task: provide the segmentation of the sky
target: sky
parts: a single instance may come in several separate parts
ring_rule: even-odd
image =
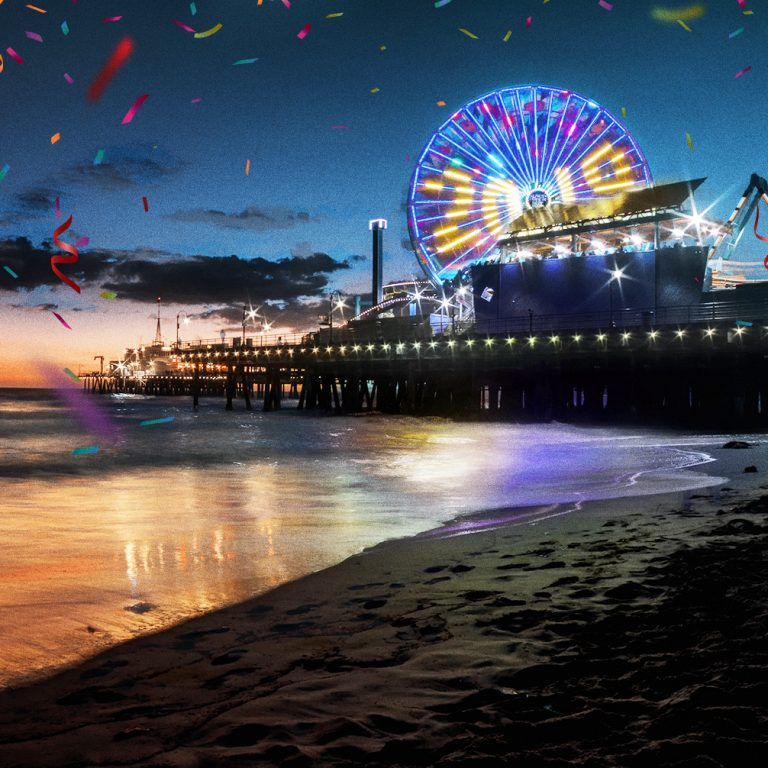
[[[182,340],[240,335],[243,305],[259,309],[276,333],[315,328],[333,290],[352,295],[370,292],[371,248],[368,220],[386,218],[384,282],[422,273],[407,236],[406,199],[416,160],[436,129],[464,104],[494,89],[534,83],[574,90],[620,116],[645,154],[656,184],[706,176],[695,205],[724,220],[732,211],[753,171],[767,176],[766,147],[768,60],[768,2],[764,0],[657,3],[638,0],[451,0],[437,8],[435,0],[127,0],[0,0],[0,20],[0,386],[41,386],[48,368],[94,370],[96,354],[119,360],[124,348],[151,343],[155,332],[156,298],[160,296],[164,339],[174,341],[177,313],[191,321],[182,327]],[[88,89],[124,37],[132,39],[133,52],[96,100]],[[77,246],[77,261],[56,266],[82,289],[77,293],[52,270],[53,235],[71,217],[59,240]],[[671,8],[687,21],[660,22],[651,14],[654,7]],[[131,122],[122,122],[131,105],[146,94]],[[697,19],[685,14],[692,4],[704,7]]]

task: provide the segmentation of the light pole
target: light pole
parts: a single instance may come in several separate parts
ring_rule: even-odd
[[[339,291],[332,291],[329,297],[329,344],[333,344],[333,313],[334,309],[340,309],[346,306],[344,301]],[[332,301],[335,295],[337,298],[337,302],[335,308]]]
[[[180,338],[179,334],[180,324],[179,320],[181,315],[184,315],[184,325],[189,324],[190,321],[185,311],[180,311],[176,317],[176,348],[178,349],[180,346]]]
[[[611,276],[609,282],[609,324],[611,328],[615,328],[613,309],[614,308],[613,293],[613,289],[614,281],[619,282],[623,274],[623,269],[616,268],[610,272]]]

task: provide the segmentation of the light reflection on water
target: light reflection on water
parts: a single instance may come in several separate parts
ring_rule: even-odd
[[[294,412],[270,414],[223,411],[221,401],[210,401],[196,414],[178,399],[99,400],[110,419],[120,425],[119,438],[102,445],[98,455],[72,457],[72,448],[94,442],[68,410],[43,401],[14,403],[0,394],[0,438],[12,438],[15,450],[0,457],[4,493],[0,521],[0,683],[80,658],[116,642],[258,594],[284,582],[329,566],[384,539],[413,535],[465,514],[488,510],[484,520],[461,521],[454,527],[461,532],[515,518],[499,509],[694,488],[714,481],[693,468],[706,460],[706,438],[681,438],[660,433],[538,425],[460,424],[404,418],[314,418]],[[173,414],[175,422],[139,429],[138,421]]]

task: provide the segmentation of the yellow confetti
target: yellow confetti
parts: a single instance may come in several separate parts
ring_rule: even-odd
[[[512,34],[512,30],[508,30],[505,35],[503,39],[503,42],[507,43]]]
[[[446,106],[446,102],[441,100],[439,101],[437,101],[436,104],[437,106],[442,107]]]
[[[468,30],[464,28],[458,28],[458,31],[462,32],[464,34],[473,39],[479,39],[478,37]]]
[[[248,176],[249,176],[250,168],[250,159],[248,159],[246,160],[245,169],[245,175]]]
[[[754,11],[750,10],[747,10],[743,11],[744,16],[745,15],[753,15],[754,13]]]
[[[370,90],[371,93],[376,93],[380,91],[380,88],[376,87]]]
[[[679,25],[683,27],[686,31],[691,32],[692,32],[691,28],[683,21],[679,19],[678,18],[677,22]]]
[[[623,119],[626,119],[627,115],[627,111],[625,107],[621,107],[621,111]]]
[[[385,51],[387,49],[386,45],[381,45],[379,49],[381,51]]]
[[[703,16],[706,12],[704,4],[693,4],[688,6],[677,8],[665,8],[660,6],[656,6],[651,9],[651,15],[654,20],[673,24],[682,21],[689,21],[697,19]]]
[[[690,133],[686,132],[686,141],[688,146],[692,151],[693,147],[693,142]]]
[[[50,139],[50,143],[53,144],[57,143],[60,139],[60,133],[58,132],[53,135],[52,135]]]
[[[217,23],[214,27],[202,32],[196,32],[194,35],[195,38],[204,38],[209,37],[217,33],[221,29],[223,25],[221,23]]]
[[[337,12],[333,13],[327,14],[325,18],[328,19],[335,18],[343,16],[343,12]]]

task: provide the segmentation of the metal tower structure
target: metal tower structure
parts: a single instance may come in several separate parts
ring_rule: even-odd
[[[161,299],[159,296],[157,299],[157,318],[156,331],[153,343],[153,346],[162,346],[163,343],[162,338],[161,330],[160,309]]]

